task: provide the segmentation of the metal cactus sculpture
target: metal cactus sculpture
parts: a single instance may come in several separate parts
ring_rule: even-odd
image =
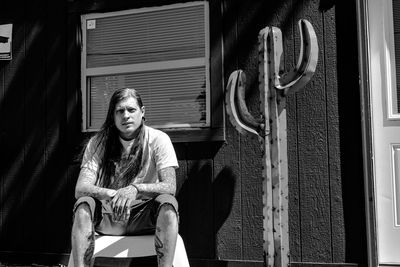
[[[240,70],[234,71],[229,78],[226,94],[226,108],[230,121],[241,134],[251,133],[257,136],[261,144],[263,153],[263,170],[262,174],[263,182],[263,212],[264,266],[289,266],[288,185],[288,176],[286,118],[286,94],[297,91],[306,85],[314,74],[318,59],[318,46],[315,32],[310,22],[301,19],[298,24],[301,38],[301,46],[300,53],[296,67],[286,73],[283,72],[283,60],[282,35],[280,29],[275,27],[267,27],[259,32],[259,77],[260,107],[261,115],[259,119],[254,118],[248,111],[245,101],[245,74]]]

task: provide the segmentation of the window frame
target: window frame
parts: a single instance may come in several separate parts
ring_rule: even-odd
[[[225,120],[223,98],[224,89],[223,88],[223,37],[221,25],[221,6],[212,2],[204,1],[194,1],[196,2],[178,3],[161,6],[151,7],[145,7],[130,5],[120,8],[116,8],[111,4],[99,5],[98,9],[91,6],[83,6],[76,4],[70,4],[70,14],[76,13],[76,15],[87,18],[99,16],[97,12],[105,12],[112,11],[111,15],[117,11],[120,15],[124,12],[140,11],[145,9],[152,10],[163,8],[174,8],[178,6],[184,6],[207,3],[205,7],[208,13],[205,20],[205,25],[208,30],[206,36],[206,59],[206,72],[207,74],[206,81],[208,85],[207,104],[207,125],[202,127],[170,127],[161,129],[169,134],[173,142],[225,141]],[[81,82],[82,124],[81,131],[90,133],[97,130],[89,130],[83,131],[83,126],[87,124],[86,109],[88,107],[86,83],[87,72],[85,76],[81,72]],[[86,61],[82,55],[80,63],[86,65]],[[81,34],[82,39],[82,25],[79,25]],[[81,50],[84,48],[81,40]],[[83,20],[78,20],[82,23]]]

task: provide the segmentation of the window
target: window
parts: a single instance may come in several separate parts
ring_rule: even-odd
[[[135,9],[115,12],[81,15],[83,46],[81,56],[82,121],[82,131],[95,131],[99,129],[105,118],[110,97],[115,89],[123,87],[133,87],[139,91],[146,107],[146,123],[151,126],[168,130],[174,129],[178,131],[210,128],[214,127],[211,112],[209,30],[209,20],[208,3],[203,1],[157,7]]]

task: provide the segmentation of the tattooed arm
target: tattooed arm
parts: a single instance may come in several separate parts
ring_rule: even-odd
[[[147,196],[155,196],[161,194],[168,194],[175,195],[176,191],[176,180],[175,167],[178,167],[178,164],[174,149],[171,141],[167,134],[163,133],[158,135],[154,143],[154,158],[158,171],[159,183],[151,183],[135,184],[139,192]]]
[[[85,196],[89,196],[100,200],[112,198],[117,191],[109,189],[100,187],[96,185],[97,176],[99,171],[99,161],[100,163],[99,155],[99,151],[100,150],[96,149],[97,143],[92,137],[86,146],[82,160],[81,168],[75,190],[75,197],[77,198]]]
[[[147,195],[152,194],[150,195],[167,194],[175,195],[176,191],[176,176],[174,167],[167,167],[160,170],[159,170],[158,174],[159,178],[159,182],[158,183],[140,184],[135,184],[135,185],[140,193],[143,193]]]
[[[75,197],[78,198],[84,196],[90,196],[96,198],[100,200],[105,199],[110,199],[116,194],[116,190],[109,189],[100,187],[95,185],[96,179],[96,173],[95,173],[91,170],[87,168],[82,168],[79,175],[75,190]]]

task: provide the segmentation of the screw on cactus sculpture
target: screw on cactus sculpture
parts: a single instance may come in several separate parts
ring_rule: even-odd
[[[287,141],[286,124],[286,95],[291,92],[296,92],[307,84],[315,72],[318,59],[318,46],[315,32],[310,22],[300,19],[299,24],[301,43],[300,53],[296,67],[287,73],[283,73],[282,55],[283,51],[281,30],[275,27],[267,27],[260,31],[259,36],[259,83],[261,119],[256,119],[249,113],[244,99],[245,91],[245,74],[240,70],[234,71],[229,78],[226,94],[226,108],[231,122],[241,134],[251,133],[257,136],[262,146],[263,156],[263,213],[264,265],[271,266],[289,266],[288,191]]]

